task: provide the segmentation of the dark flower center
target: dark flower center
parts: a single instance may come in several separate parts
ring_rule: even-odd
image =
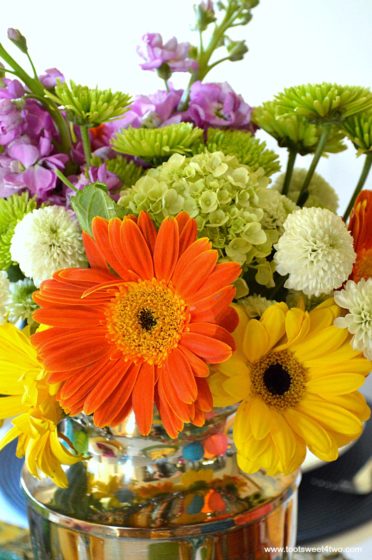
[[[138,316],[138,320],[141,327],[143,329],[147,331],[150,331],[156,326],[157,322],[156,318],[151,310],[146,308],[144,308],[139,311]]]
[[[291,377],[287,371],[280,363],[270,364],[264,373],[263,378],[264,383],[268,391],[273,395],[282,395],[288,391],[291,385]]]

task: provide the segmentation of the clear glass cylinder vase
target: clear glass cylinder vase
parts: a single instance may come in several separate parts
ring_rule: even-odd
[[[201,429],[188,424],[176,440],[168,438],[160,422],[156,422],[149,436],[143,437],[138,433],[133,415],[115,429],[97,430],[87,417],[65,420],[63,427],[66,436],[87,456],[87,460],[70,467],[67,472],[69,486],[65,489],[58,488],[48,479],[37,480],[24,470],[22,482],[28,501],[28,510],[34,555],[36,560],[225,560],[268,559],[281,557],[280,547],[294,546],[296,534],[298,473],[285,477],[269,477],[261,472],[250,475],[243,474],[237,466],[235,448],[229,436],[229,418],[234,411],[230,409],[221,409],[214,412]]]

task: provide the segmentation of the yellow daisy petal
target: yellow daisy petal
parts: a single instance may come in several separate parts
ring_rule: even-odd
[[[232,356],[225,362],[218,364],[218,370],[222,372],[225,376],[243,375],[242,374],[249,376],[250,372],[249,368],[247,365],[247,361],[240,352],[234,352]]]
[[[10,396],[8,397],[0,397],[0,419],[4,419],[12,417],[24,412],[25,408],[23,404],[20,396]]]
[[[236,402],[232,396],[224,390],[223,386],[225,381],[227,380],[227,377],[218,371],[215,371],[209,376],[208,381],[210,389],[212,393],[214,406],[219,407],[229,406],[235,404]]]
[[[251,407],[249,417],[251,428],[251,432],[253,436],[256,440],[261,440],[267,436],[270,431],[272,427],[272,418],[270,410],[267,406],[261,399],[257,398],[253,398],[251,402]]]
[[[289,409],[285,412],[285,416],[295,432],[305,441],[311,451],[321,459],[327,461],[331,461],[336,459],[338,455],[338,451],[336,443],[322,426],[316,421],[305,414],[300,413],[293,409]]]
[[[331,352],[334,352],[343,345],[350,335],[346,329],[339,329],[336,327],[331,326],[323,329],[323,330],[301,342],[292,345],[292,348],[298,359],[302,362],[312,360]]]
[[[320,424],[335,431],[340,431],[346,434],[355,435],[359,435],[362,429],[362,423],[357,417],[346,409],[325,400],[316,398],[317,397],[307,395],[297,406],[297,410],[301,411],[311,417],[316,419]]]
[[[284,418],[282,414],[272,410],[271,412],[273,429],[271,435],[274,444],[279,456],[283,473],[289,473],[288,469],[292,459],[296,451],[296,446],[297,442],[292,429]]]
[[[247,325],[242,343],[243,350],[249,362],[254,363],[268,352],[270,343],[268,334],[265,328],[261,322],[255,319],[251,319]]]
[[[250,429],[249,417],[250,411],[250,402],[244,401],[239,407],[234,419],[233,436],[235,444],[239,448],[244,452],[248,443],[252,439],[252,435]]]
[[[307,389],[310,393],[316,393],[322,395],[342,395],[356,390],[363,385],[365,378],[363,375],[343,373],[331,375],[315,376],[310,378],[306,385]]]
[[[280,339],[284,336],[285,332],[285,319],[286,313],[288,309],[285,304],[276,304],[278,305],[273,305],[266,309],[263,314],[261,320],[266,329],[269,339],[269,345],[268,350],[278,343]]]
[[[250,375],[242,374],[227,378],[223,383],[223,388],[226,393],[230,395],[234,398],[234,402],[238,402],[248,397],[250,393],[251,388]]]

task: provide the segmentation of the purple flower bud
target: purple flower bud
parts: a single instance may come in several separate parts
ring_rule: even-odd
[[[19,30],[13,28],[9,28],[7,31],[8,38],[24,53],[27,54],[28,51],[26,38],[23,36]]]
[[[51,89],[55,87],[57,83],[57,81],[61,82],[65,82],[65,78],[64,76],[58,69],[54,68],[50,68],[45,71],[39,78],[44,87],[48,89]]]
[[[138,54],[146,61],[140,65],[143,70],[156,70],[165,65],[168,67],[171,72],[191,72],[197,69],[197,62],[189,57],[191,45],[186,42],[182,43],[178,43],[175,37],[171,38],[167,43],[163,44],[163,40],[161,35],[157,33],[143,35],[144,46],[137,48]]]

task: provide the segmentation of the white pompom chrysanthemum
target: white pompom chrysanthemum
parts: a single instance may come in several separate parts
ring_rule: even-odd
[[[6,271],[0,271],[0,324],[4,322],[6,313],[6,305],[9,295],[9,289],[10,285]]]
[[[86,265],[86,260],[80,228],[76,219],[71,212],[62,207],[56,206],[41,207],[28,214],[18,223],[15,229],[11,244],[11,258],[18,263],[25,276],[32,278],[37,288],[42,281],[51,277],[59,269],[73,267],[80,267]]]
[[[340,317],[335,320],[335,325],[342,328],[347,328],[353,336],[352,341],[353,348],[363,352],[367,359],[372,360],[372,278],[362,279],[357,283],[349,280],[341,291],[335,292],[334,297],[337,305],[348,310],[348,312],[344,317]]]
[[[289,275],[284,287],[291,289],[299,290],[310,296],[318,296],[322,294],[328,294],[335,289],[339,288],[348,278],[352,270],[355,254],[353,247],[353,240],[342,219],[327,209],[315,208],[302,208],[289,215],[284,224],[284,232],[275,247],[276,251],[274,258],[277,272],[282,275]]]

